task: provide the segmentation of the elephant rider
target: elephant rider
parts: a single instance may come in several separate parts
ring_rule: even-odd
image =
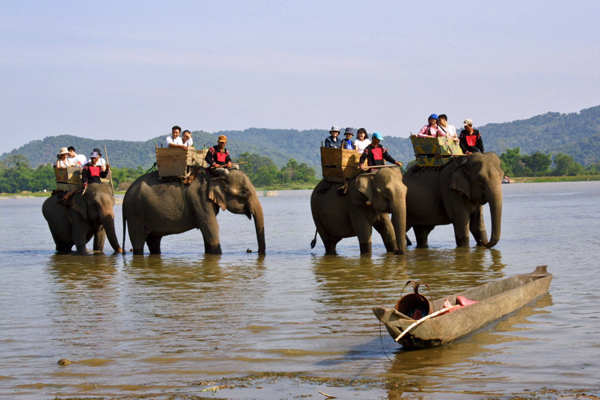
[[[73,146],[70,146],[67,148],[68,152],[68,157],[69,161],[72,165],[80,167],[80,168],[87,163],[87,158],[82,154],[78,154]]]
[[[97,160],[97,165],[101,166],[105,166],[107,162],[106,161],[102,156],[103,156],[100,150],[101,149],[95,148],[94,147],[93,152],[94,152],[98,153],[99,157],[98,162]]]
[[[181,128],[178,126],[173,126],[172,129],[172,134],[166,138],[166,143],[167,147],[172,148],[186,148],[180,136],[181,134]]]
[[[471,119],[465,119],[463,125],[465,129],[461,131],[459,138],[460,146],[464,154],[469,155],[475,152],[485,153],[481,136],[480,132],[476,129],[473,128],[473,123]]]
[[[224,147],[227,143],[227,137],[224,135],[220,135],[218,139],[218,144],[209,148],[205,158],[205,160],[208,165],[207,171],[213,176],[225,176],[229,175],[229,169],[239,169],[239,166],[233,165],[229,151]]]
[[[420,131],[417,134],[418,137],[427,137],[431,138],[440,137],[446,136],[446,133],[438,126],[438,122],[439,118],[437,114],[431,114],[428,118],[428,124],[422,127]]]
[[[193,147],[193,142],[192,133],[188,130],[184,130],[182,138],[182,143],[183,141],[184,146],[189,147]]]
[[[354,133],[354,129],[348,126],[345,130],[345,139],[342,140],[341,144],[341,148],[351,150],[355,150],[355,146],[352,140],[353,135]]]
[[[388,154],[387,150],[379,144],[383,140],[383,136],[378,132],[374,132],[372,136],[372,141],[370,145],[366,147],[361,156],[359,162],[359,169],[366,171],[370,169],[369,166],[373,166],[384,165],[386,160],[390,162],[399,166],[402,166],[402,163],[396,160]],[[364,161],[368,161],[367,165]]]
[[[340,148],[341,146],[341,140],[339,139],[340,129],[338,126],[332,126],[331,130],[330,131],[330,136],[325,139],[324,147],[329,148]]]
[[[73,166],[75,166],[75,164],[71,162],[68,158],[69,152],[67,148],[61,148],[59,153],[57,155],[57,159],[54,163],[55,168],[65,168]]]
[[[94,151],[90,156],[90,161],[83,166],[82,173],[82,178],[83,184],[86,189],[88,185],[92,183],[101,183],[101,178],[105,178],[108,176],[110,169],[110,165],[107,163],[101,166],[99,160],[100,157],[98,153]]]

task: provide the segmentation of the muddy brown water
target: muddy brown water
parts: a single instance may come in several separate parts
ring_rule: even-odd
[[[527,390],[599,387],[600,323],[598,315],[600,254],[599,183],[504,184],[504,207],[502,237],[495,249],[455,248],[451,227],[437,227],[430,236],[430,249],[410,249],[405,256],[386,255],[380,238],[374,237],[373,255],[360,257],[356,238],[342,240],[338,256],[325,256],[321,241],[312,251],[309,246],[314,233],[308,191],[280,192],[279,196],[260,198],[265,212],[267,256],[257,256],[253,222],[225,212],[219,215],[223,256],[204,255],[200,231],[164,238],[162,256],[119,256],[108,254],[84,256],[54,254],[52,238],[40,211],[43,199],[0,199],[0,398],[47,399],[55,396],[72,397],[154,395],[157,399],[175,394],[237,399],[324,398],[320,391],[342,398],[378,399],[423,398],[454,399],[500,397]],[[457,343],[434,349],[407,352],[395,344],[371,312],[373,305],[394,305],[406,280],[415,279],[429,283],[434,298],[511,275],[527,272],[546,263],[554,277],[549,294],[500,322]],[[222,378],[238,379],[216,392],[202,390],[224,384]],[[72,361],[69,365],[56,364],[62,358]],[[115,208],[120,222],[121,205]]]

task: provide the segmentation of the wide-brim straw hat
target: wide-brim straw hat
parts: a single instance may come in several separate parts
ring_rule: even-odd
[[[64,147],[65,148],[60,148],[60,152],[58,153],[59,157],[60,155],[69,154],[68,148]]]

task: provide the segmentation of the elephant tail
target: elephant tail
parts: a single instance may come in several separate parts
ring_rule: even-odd
[[[314,237],[310,244],[312,250],[316,245],[317,239],[317,235],[318,231],[316,229]]]
[[[124,256],[127,252],[126,247],[126,242],[125,244],[126,238],[126,217],[124,212],[122,216],[123,220],[123,242],[122,240],[123,246],[122,245],[123,250],[123,254]]]

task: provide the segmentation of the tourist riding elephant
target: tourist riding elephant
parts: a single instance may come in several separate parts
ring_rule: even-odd
[[[248,177],[241,171],[233,169],[227,176],[209,178],[204,174],[200,174],[187,186],[179,181],[173,182],[160,182],[158,172],[146,174],[138,178],[127,191],[123,203],[123,229],[128,224],[129,237],[132,243],[134,255],[143,254],[145,242],[151,254],[161,254],[160,242],[163,236],[182,233],[195,228],[201,230],[204,240],[205,252],[209,254],[221,254],[217,216],[219,208],[238,214],[243,214],[250,218],[254,218],[259,254],[265,254],[265,244],[263,211],[254,187]]]
[[[86,254],[86,243],[94,236],[93,250],[102,252],[106,236],[115,252],[121,254],[122,250],[118,242],[114,224],[114,207],[115,201],[112,188],[108,183],[92,183],[84,191],[77,192],[67,199],[62,198],[57,194],[52,195],[43,203],[42,210],[44,216],[47,221],[56,245],[56,251],[60,253],[69,253],[75,244],[78,253]]]
[[[354,236],[358,237],[361,254],[371,253],[371,239],[373,227],[380,233],[386,247],[387,251],[404,254],[406,247],[406,210],[405,206],[406,188],[403,183],[400,169],[394,168],[382,168],[375,173],[363,174],[349,182],[346,193],[340,193],[338,187],[342,184],[337,184],[324,180],[320,182],[314,190],[311,197],[311,211],[318,232],[325,246],[326,254],[336,254],[336,245],[341,239]],[[389,217],[387,213],[391,213],[391,222]]]
[[[503,176],[500,158],[494,153],[474,153],[468,157],[460,157],[440,168],[412,166],[404,175],[404,183],[407,188],[407,230],[412,227],[415,233],[418,247],[428,247],[428,235],[435,226],[440,225],[453,224],[457,246],[469,246],[469,231],[472,233],[478,245],[483,245],[490,248],[496,245],[500,239],[501,233],[502,199],[501,181]],[[491,240],[488,241],[482,213],[482,205],[489,203],[491,216],[492,228]]]

